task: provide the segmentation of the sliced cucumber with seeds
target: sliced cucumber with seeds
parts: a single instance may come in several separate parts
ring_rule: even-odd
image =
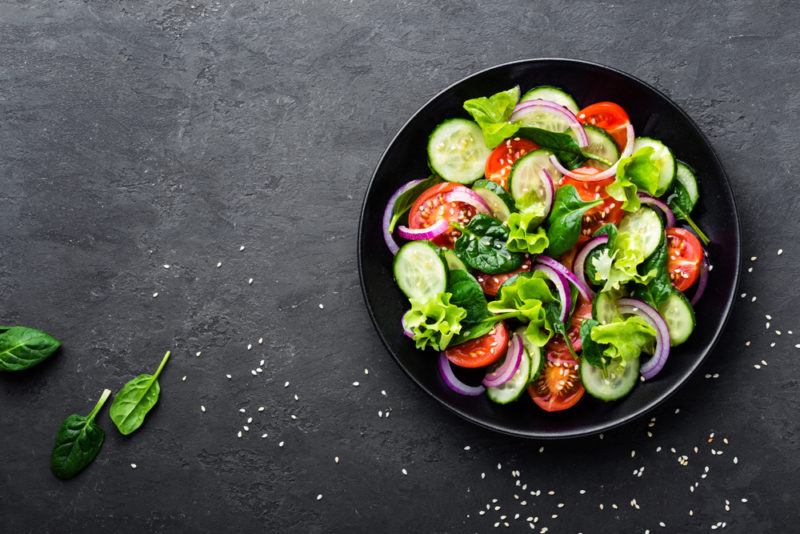
[[[457,270],[462,270],[467,271],[467,267],[457,256],[452,249],[441,248],[443,249],[439,249],[441,257],[444,260],[449,272],[450,271]]]
[[[555,86],[543,85],[531,89],[522,96],[521,102],[539,99],[555,103],[560,105],[566,108],[574,114],[579,113],[579,108],[575,100],[570,94]]]
[[[514,199],[498,184],[488,180],[482,179],[475,182],[472,187],[473,191],[485,200],[492,212],[493,216],[502,222],[506,222],[514,208]]]
[[[523,351],[522,358],[518,369],[511,379],[499,386],[495,387],[488,387],[486,390],[487,395],[490,400],[498,404],[507,404],[516,400],[520,397],[525,390],[529,382],[531,366],[531,360],[526,351]]]
[[[466,184],[470,184],[483,177],[486,160],[492,151],[486,147],[481,129],[475,122],[461,118],[447,119],[436,127],[429,138],[427,150],[429,165],[432,171],[448,181]]]
[[[593,302],[593,308],[592,312],[594,319],[598,321],[601,324],[607,324],[613,322],[619,318],[620,314],[617,307],[617,300],[611,292],[605,291],[597,294]]]
[[[587,393],[596,398],[606,401],[618,400],[628,394],[638,382],[640,364],[638,359],[626,362],[624,366],[618,363],[613,362],[603,369],[591,365],[586,362],[581,362],[580,367],[581,380]]]
[[[685,296],[680,291],[674,291],[659,307],[658,311],[665,321],[669,330],[671,346],[676,346],[681,344],[687,340],[695,328],[696,323],[694,311],[691,305]]]
[[[640,149],[644,147],[649,147],[653,148],[657,164],[659,168],[659,181],[654,195],[658,197],[664,194],[670,187],[676,175],[676,161],[670,149],[660,141],[649,137],[637,137],[634,142],[633,151],[634,155]]]
[[[401,247],[395,257],[393,266],[394,276],[399,287],[408,298],[425,302],[446,290],[447,272],[444,262],[440,256],[436,247],[426,241],[411,241]]]
[[[664,239],[664,225],[661,218],[653,209],[646,207],[641,207],[640,209],[625,216],[619,224],[619,231],[631,233],[636,237],[638,242],[634,244],[642,253],[645,258],[649,257],[658,247],[662,239]]]
[[[587,135],[589,143],[583,150],[583,154],[595,156],[599,159],[589,159],[584,166],[589,166],[604,170],[610,167],[606,162],[613,164],[620,158],[620,152],[618,146],[612,137],[604,129],[591,125],[584,125],[584,129]]]
[[[522,341],[526,352],[530,359],[530,371],[529,382],[533,382],[539,375],[544,366],[544,360],[541,348],[532,343],[525,332],[525,327],[521,326],[516,330],[516,334],[519,335]]]
[[[686,192],[691,203],[691,209],[695,206],[699,198],[698,184],[694,170],[687,164],[681,161],[677,161],[676,178],[677,182],[681,184]]]
[[[545,168],[554,181],[558,181],[562,176],[548,159],[553,153],[545,149],[540,149],[531,152],[516,161],[513,166],[509,176],[509,190],[514,201],[516,208],[520,211],[528,213],[535,213],[543,219],[547,212],[548,207],[545,202],[546,198],[546,192],[541,172]]]

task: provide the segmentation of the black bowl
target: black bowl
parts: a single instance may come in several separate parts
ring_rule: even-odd
[[[362,289],[372,319],[383,342],[406,373],[437,401],[464,418],[487,428],[512,435],[534,438],[567,438],[597,433],[628,422],[646,413],[662,402],[689,378],[709,353],[722,332],[735,297],[740,259],[740,236],[738,218],[733,195],[721,163],[707,140],[690,117],[665,95],[637,78],[611,68],[582,61],[558,59],[536,59],[508,63],[479,72],[456,83],[430,100],[405,124],[384,153],[368,187],[361,213],[358,256]],[[617,402],[605,403],[586,396],[572,409],[558,413],[547,413],[537,408],[527,397],[509,406],[494,405],[485,396],[464,397],[448,390],[437,372],[435,353],[417,351],[410,340],[403,336],[400,321],[409,304],[392,280],[392,257],[382,239],[381,216],[389,197],[402,184],[412,179],[427,176],[426,145],[429,134],[438,123],[449,117],[467,116],[461,105],[466,99],[493,94],[518,84],[524,90],[542,84],[556,85],[571,93],[580,105],[607,100],[619,103],[629,114],[637,134],[660,138],[673,150],[676,156],[696,169],[700,188],[700,201],[693,215],[712,241],[708,251],[713,268],[705,294],[696,306],[697,328],[685,344],[673,350],[665,368],[655,379],[638,385],[629,396]]]

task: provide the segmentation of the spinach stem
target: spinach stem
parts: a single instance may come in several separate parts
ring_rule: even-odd
[[[111,394],[112,393],[110,389],[105,389],[101,395],[98,401],[95,406],[92,410],[87,417],[87,421],[91,421],[96,417],[97,413],[101,410],[103,406]]]
[[[168,350],[165,354],[158,368],[154,374],[153,375],[153,380],[156,380],[159,376],[167,362],[172,352]]]

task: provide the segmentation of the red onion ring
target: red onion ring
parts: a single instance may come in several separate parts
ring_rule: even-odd
[[[401,324],[403,329],[403,334],[407,337],[413,339],[414,335],[413,333],[407,325],[404,316],[401,320]]]
[[[609,168],[596,174],[590,175],[573,172],[562,165],[554,154],[550,156],[550,161],[560,173],[576,180],[587,182],[601,181],[607,179],[616,175],[617,166],[620,160],[631,155],[633,150],[634,140],[634,131],[632,125],[628,124],[626,128],[626,145],[618,160]]]
[[[574,259],[573,266],[574,272],[577,278],[585,283],[587,288],[591,295],[594,295],[594,291],[591,289],[591,285],[586,281],[585,270],[585,263],[589,254],[599,246],[608,242],[608,235],[602,235],[597,237],[596,237],[587,242]]]
[[[667,204],[657,198],[645,193],[637,193],[641,203],[653,206],[659,209],[663,213],[666,220],[666,228],[670,228],[674,227],[676,220],[674,214]]]
[[[532,100],[518,104],[514,110],[510,118],[510,122],[515,122],[526,115],[538,111],[555,115],[559,115],[570,123],[570,128],[576,135],[578,146],[583,147],[588,146],[588,137],[581,123],[574,114],[562,106],[548,101],[540,100]]]
[[[411,229],[405,226],[398,226],[398,234],[402,237],[409,240],[428,240],[433,239],[447,231],[449,227],[449,221],[443,218],[438,220],[430,226],[418,229]]]
[[[656,347],[653,356],[645,363],[641,366],[640,371],[641,375],[647,380],[651,379],[659,373],[663,368],[668,358],[670,350],[670,338],[668,328],[665,321],[657,311],[648,304],[640,300],[628,298],[623,298],[618,301],[618,308],[620,313],[636,315],[648,322],[656,331]]]
[[[470,386],[460,381],[454,374],[449,361],[444,352],[441,352],[438,361],[438,367],[442,378],[446,385],[453,391],[462,395],[469,396],[477,396],[483,393],[485,389],[482,385],[476,386]]]
[[[391,222],[394,206],[397,200],[402,194],[418,184],[422,182],[422,178],[417,180],[413,180],[405,184],[395,191],[395,192],[390,198],[384,211],[382,222],[382,229],[384,241],[392,254],[396,254],[400,247],[396,243],[389,228]]]
[[[485,375],[482,384],[487,387],[498,387],[512,379],[519,368],[524,354],[523,345],[519,336],[515,334],[512,338],[509,344],[503,363],[496,368]]]
[[[558,293],[561,304],[560,320],[565,323],[568,320],[571,307],[571,294],[569,282],[561,273],[547,265],[540,263],[534,267],[534,271],[542,271],[555,286]]]
[[[544,255],[540,255],[537,259],[538,263],[545,265],[553,269],[569,282],[574,285],[583,299],[590,303],[592,299],[592,292],[583,280],[577,276],[561,263],[551,257]]]
[[[708,261],[704,253],[703,257],[703,261],[701,265],[699,278],[698,285],[692,298],[690,304],[693,306],[698,302],[704,293],[706,289],[708,282],[709,276]]]
[[[470,189],[462,186],[458,186],[453,190],[446,194],[444,198],[446,202],[460,202],[472,206],[479,212],[487,214],[491,214],[491,209],[484,199]]]

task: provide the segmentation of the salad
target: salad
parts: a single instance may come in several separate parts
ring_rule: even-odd
[[[703,246],[709,240],[690,217],[700,195],[694,171],[657,138],[637,137],[624,107],[612,102],[597,102],[580,109],[573,97],[557,87],[538,86],[521,95],[520,87],[463,102],[470,117],[447,118],[431,132],[426,151],[431,176],[406,183],[388,201],[383,220],[384,239],[394,256],[394,278],[410,304],[402,319],[403,332],[420,348],[438,351],[438,369],[446,385],[459,394],[473,396],[485,394],[498,405],[514,402],[526,392],[538,407],[551,412],[572,408],[586,394],[605,401],[615,401],[629,394],[638,382],[655,378],[667,363],[671,348],[687,341],[696,325],[693,307],[704,291],[709,268]],[[480,384],[463,378],[477,374],[458,369],[482,369]],[[394,236],[406,241],[400,247]]]

